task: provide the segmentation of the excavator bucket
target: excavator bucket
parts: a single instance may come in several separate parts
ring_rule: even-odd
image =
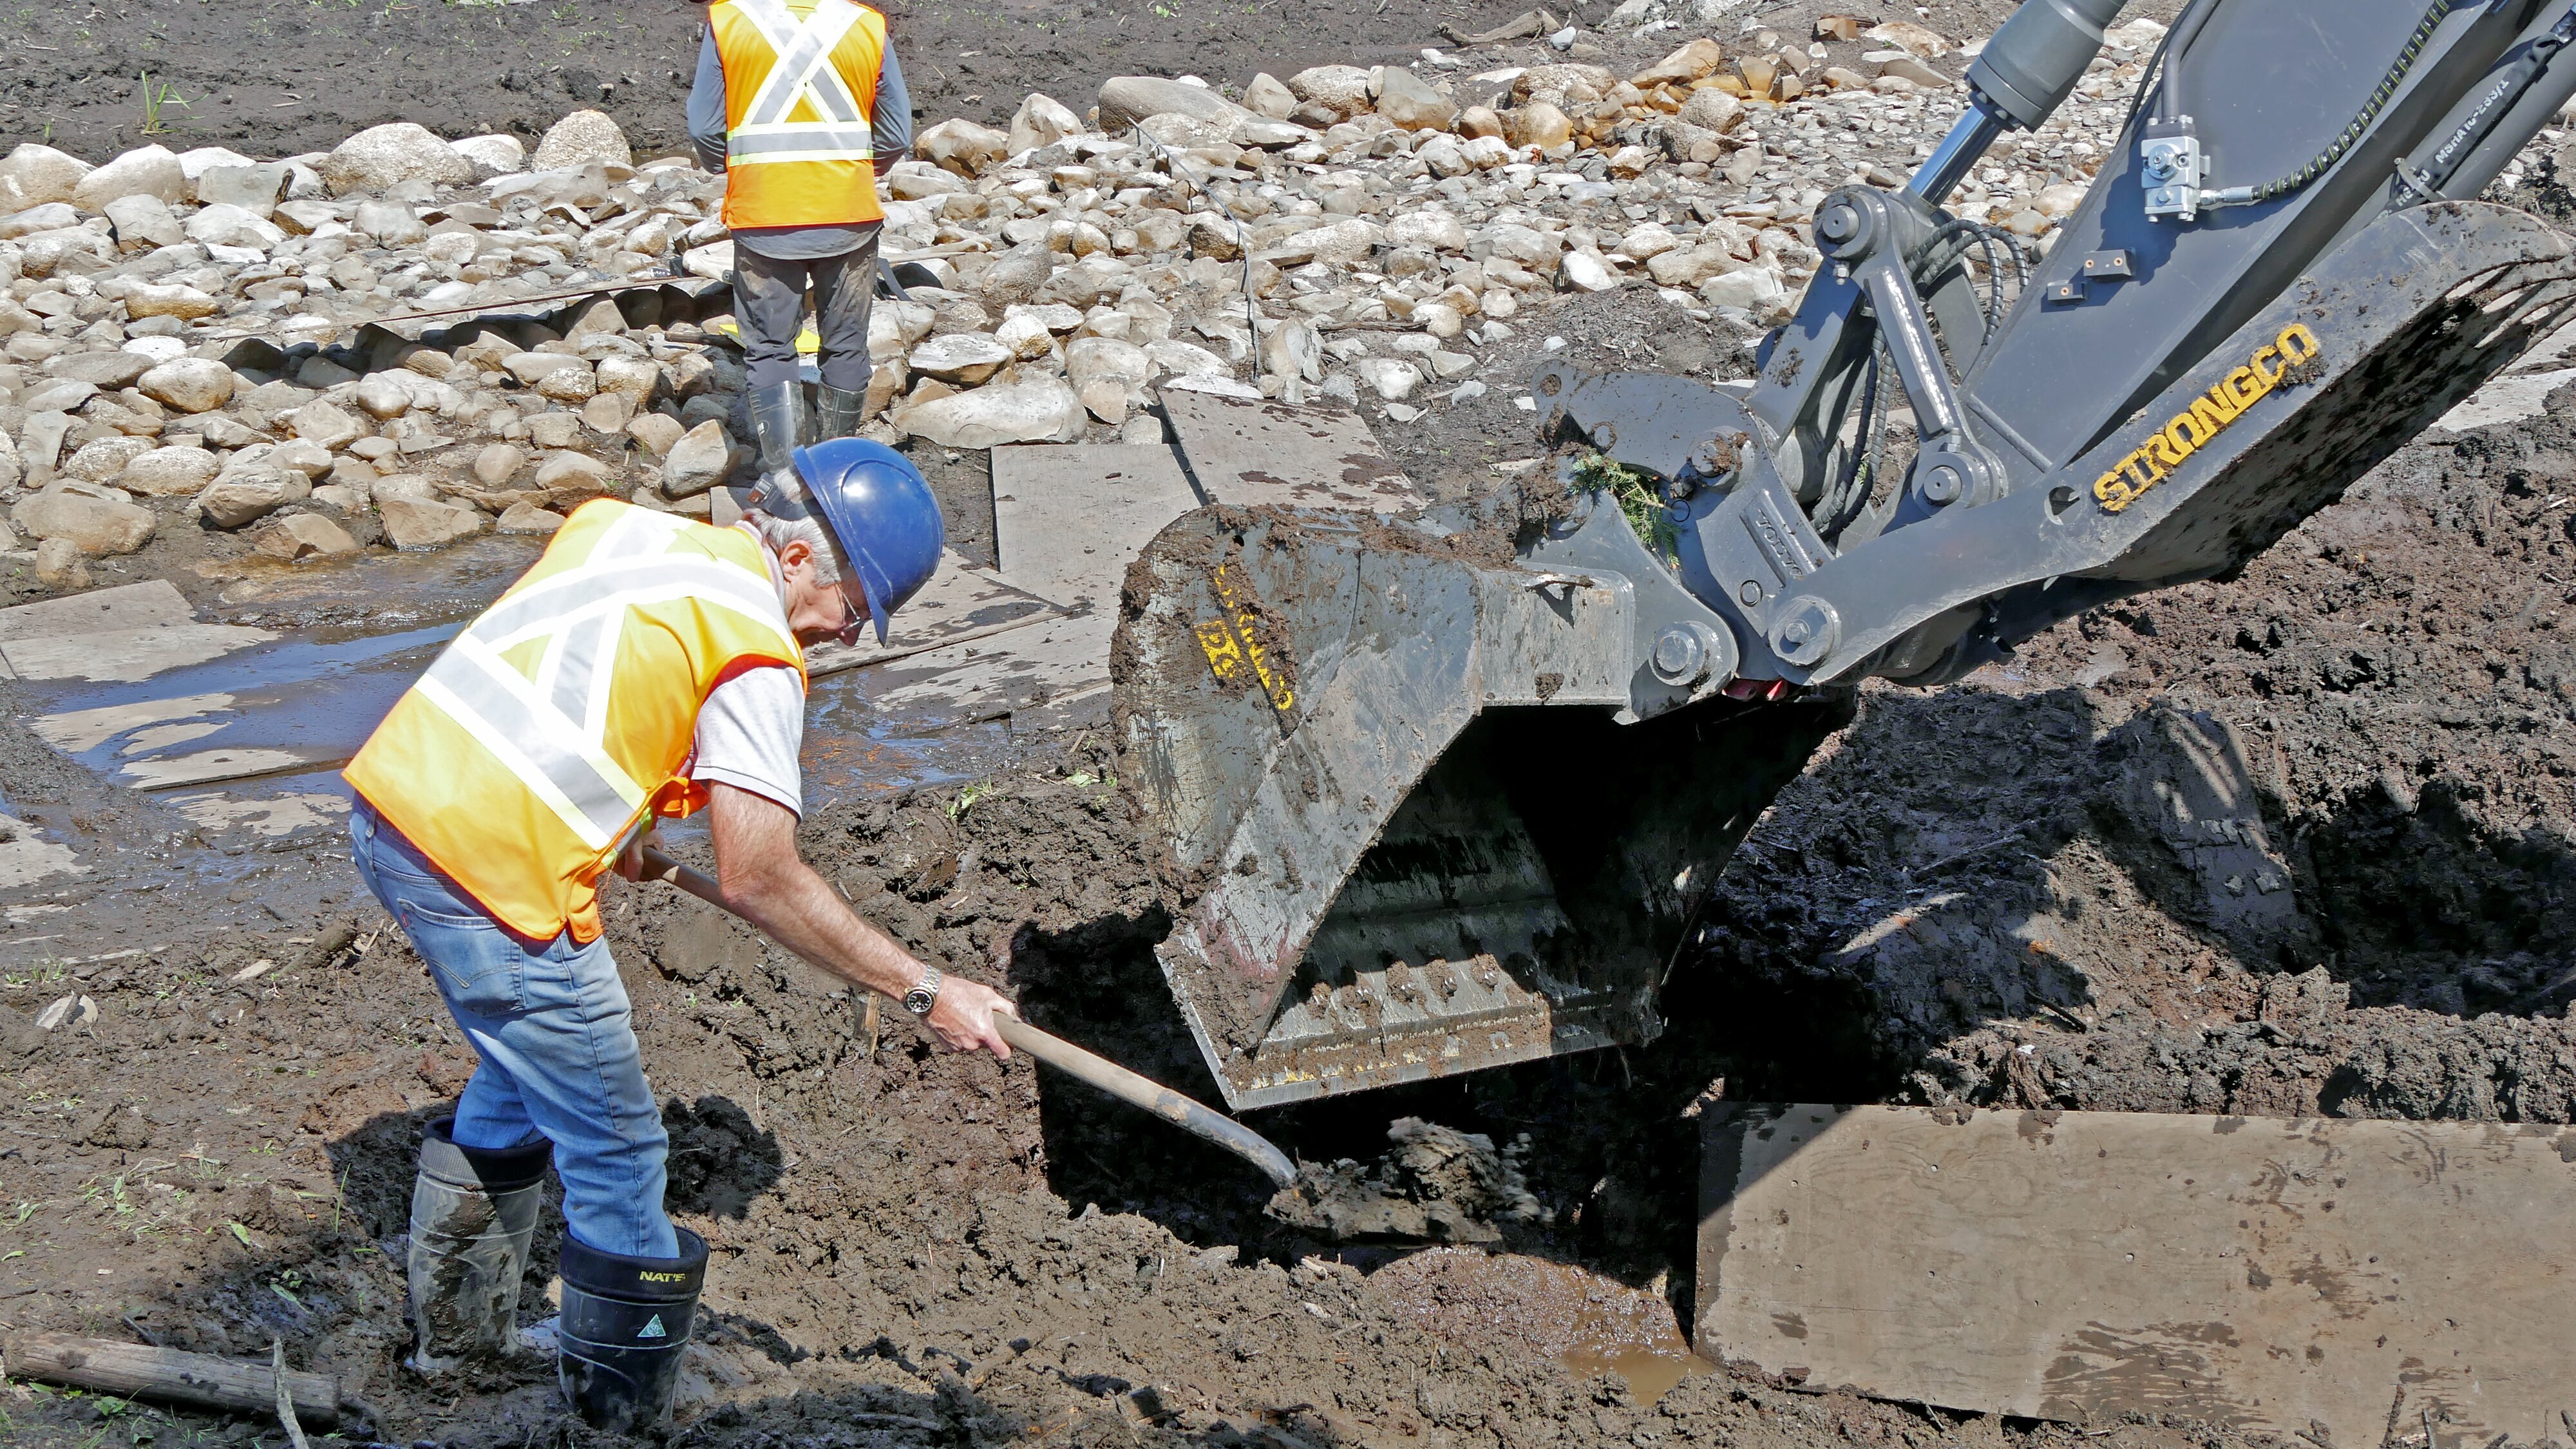
[[[1632,667],[1636,632],[1688,603],[1611,502],[1573,495],[1535,509],[1516,496],[1405,520],[1280,509],[1202,508],[1167,527],[1131,572],[1113,667],[1123,743],[1188,904],[1159,954],[1172,991],[1232,1108],[1267,1106],[1656,1037],[1656,991],[1697,904],[1752,821],[1847,710],[1838,694],[1792,703],[1727,697],[1723,661],[1709,658],[1667,680]]]

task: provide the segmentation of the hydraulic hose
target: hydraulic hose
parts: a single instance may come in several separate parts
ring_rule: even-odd
[[[2258,186],[2223,188],[2206,193],[2200,204],[2205,207],[2257,204],[2284,197],[2307,186],[2338,162],[2370,128],[2414,66],[2434,32],[2456,10],[2473,8],[2483,0],[2433,0],[2396,58],[2352,121],[2322,150],[2304,166],[2290,174]],[[2203,0],[2214,9],[2216,0]]]
[[[1296,1181],[1298,1171],[1280,1149],[1249,1128],[1173,1090],[1002,1012],[993,1018],[997,1031],[1010,1046],[1180,1127],[1239,1156],[1263,1172],[1277,1187],[1286,1188]],[[644,878],[665,881],[717,908],[730,911],[715,880],[648,845],[642,850]]]

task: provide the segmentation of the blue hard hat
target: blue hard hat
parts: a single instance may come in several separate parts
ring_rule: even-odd
[[[792,461],[808,497],[863,588],[866,606],[880,644],[886,640],[889,616],[921,590],[937,569],[944,545],[944,519],[922,472],[896,450],[865,438],[837,438],[793,450]]]

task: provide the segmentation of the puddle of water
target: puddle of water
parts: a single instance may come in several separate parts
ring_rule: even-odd
[[[1689,1349],[1669,1304],[1658,1295],[1572,1265],[1516,1254],[1491,1254],[1467,1248],[1439,1248],[1417,1253],[1377,1271],[1368,1280],[1394,1311],[1432,1333],[1469,1346],[1514,1348],[1555,1358],[1580,1374],[1615,1373],[1627,1383],[1632,1399],[1649,1405],[1683,1381],[1715,1369]]]

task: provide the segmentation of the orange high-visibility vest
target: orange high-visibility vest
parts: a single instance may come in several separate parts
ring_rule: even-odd
[[[343,773],[356,792],[497,919],[522,936],[548,941],[568,928],[581,943],[599,937],[596,885],[626,841],[652,817],[684,815],[704,806],[708,792],[686,777],[699,710],[718,684],[750,667],[804,664],[758,540],[741,529],[713,527],[605,498],[582,505],[565,521],[536,565],[459,635],[397,704]]]
[[[887,42],[885,18],[877,11],[847,0],[722,0],[708,14],[725,81],[728,126],[727,185],[723,219],[729,228],[859,224],[883,219],[875,189],[871,121],[880,66]]]

